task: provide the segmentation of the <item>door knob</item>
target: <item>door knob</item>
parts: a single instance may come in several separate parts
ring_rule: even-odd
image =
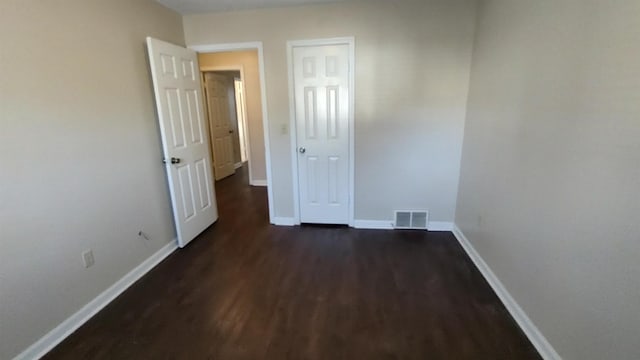
[[[181,162],[181,159],[179,158],[171,157],[170,162],[172,164],[177,164]],[[167,161],[164,157],[162,161],[164,165],[165,163],[166,165]]]
[[[300,147],[299,150],[300,153],[303,154],[306,152],[306,148],[302,147]]]

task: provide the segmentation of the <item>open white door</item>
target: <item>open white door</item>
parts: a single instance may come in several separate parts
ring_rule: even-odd
[[[210,146],[207,128],[203,115],[203,107],[197,55],[194,51],[148,37],[147,42],[149,57],[162,140],[164,156],[179,246],[183,247],[214,222],[218,217],[211,171]]]
[[[206,99],[213,147],[214,171],[215,180],[220,180],[235,173],[232,139],[233,131],[231,127],[231,121],[228,90],[230,85],[230,81],[227,77],[210,72],[206,72],[205,79]]]

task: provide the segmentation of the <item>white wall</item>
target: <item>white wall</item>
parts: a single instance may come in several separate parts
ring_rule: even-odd
[[[281,126],[289,123],[289,116],[286,41],[292,40],[347,36],[355,36],[356,42],[356,170],[355,214],[357,219],[376,220],[391,220],[393,208],[429,208],[434,221],[452,221],[454,216],[474,25],[475,0],[378,1],[374,0],[330,4],[184,16],[186,43],[190,45],[252,41],[263,41],[264,49],[275,211],[277,217],[292,217],[293,211],[290,136],[281,134]]]
[[[10,359],[37,340],[175,237],[165,177],[161,161],[161,150],[144,44],[145,36],[150,35],[176,43],[184,43],[180,16],[150,0],[138,1],[121,0],[101,1],[68,0],[64,1],[2,0],[0,6],[0,150],[3,158],[0,173],[0,359]],[[83,267],[81,252],[90,248],[94,251],[96,265],[88,270]],[[152,238],[146,243],[136,235],[141,228]]]
[[[487,0],[480,7],[473,63],[456,222],[516,300],[564,359],[639,359],[640,289],[640,220],[640,2],[633,0],[602,1],[552,0],[531,1]]]

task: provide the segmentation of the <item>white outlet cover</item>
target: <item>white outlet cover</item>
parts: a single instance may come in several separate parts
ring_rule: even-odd
[[[86,269],[94,265],[95,261],[92,250],[89,250],[82,253],[83,262]]]

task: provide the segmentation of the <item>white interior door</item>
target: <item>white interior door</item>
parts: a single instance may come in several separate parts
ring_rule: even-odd
[[[213,146],[214,173],[216,181],[235,173],[235,167],[232,138],[233,131],[231,127],[231,121],[228,90],[231,86],[230,79],[224,76],[210,72],[205,73],[205,86],[207,94],[206,98]]]
[[[342,45],[300,46],[293,47],[292,56],[297,148],[298,152],[298,180],[300,221],[310,223],[349,224],[349,175],[350,171],[349,96],[349,44]]]
[[[147,38],[147,44],[163,147],[163,151],[179,245],[183,247],[218,219],[211,169],[210,148],[206,122],[203,116],[203,109],[201,87],[197,54],[193,51],[175,45],[151,38]]]

